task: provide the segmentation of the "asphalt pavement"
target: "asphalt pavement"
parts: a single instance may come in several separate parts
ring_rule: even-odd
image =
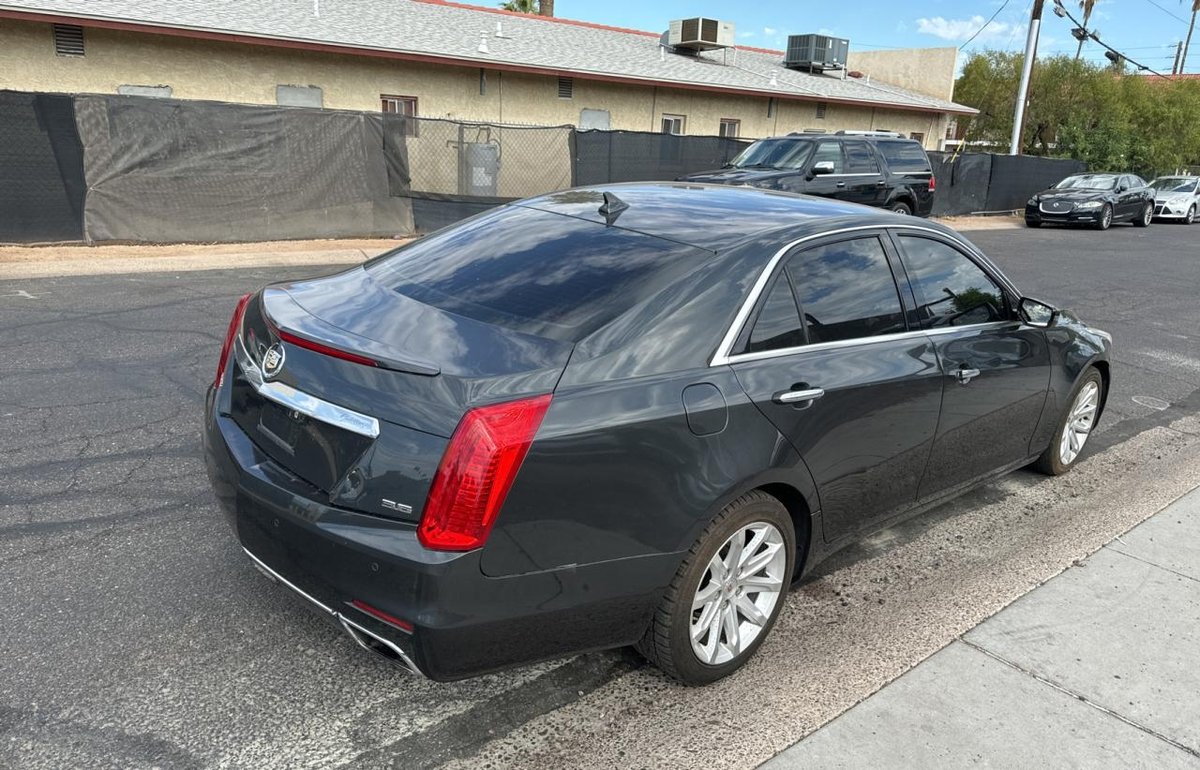
[[[235,297],[264,282],[322,272],[312,266],[0,280],[0,605],[7,609],[0,641],[0,767],[279,767],[751,767],[826,724],[1023,595],[1200,484],[1200,437],[1190,421],[1200,408],[1200,311],[1195,298],[1200,279],[1199,229],[1159,224],[1146,230],[1118,226],[1106,233],[1044,229],[968,233],[1029,294],[1070,308],[1115,335],[1114,386],[1107,413],[1080,466],[1059,480],[1021,471],[841,553],[792,594],[771,638],[738,676],[704,689],[679,688],[626,650],[591,654],[448,685],[408,677],[362,652],[247,564],[209,494],[199,450],[203,395]]]

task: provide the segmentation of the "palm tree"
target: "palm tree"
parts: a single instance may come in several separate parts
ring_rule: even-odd
[[[500,4],[501,9],[507,11],[530,14],[538,13],[538,4],[537,0],[508,0]]]
[[[1085,30],[1097,0],[1080,0],[1079,4],[1083,13],[1082,26]],[[1086,38],[1080,40],[1077,48],[1076,59],[1080,58],[1083,45]]]
[[[1193,0],[1192,7],[1192,14],[1189,29],[1182,51],[1180,58],[1179,73],[1182,74],[1185,68],[1186,59],[1193,31],[1196,23],[1197,13],[1200,12],[1200,0]]]

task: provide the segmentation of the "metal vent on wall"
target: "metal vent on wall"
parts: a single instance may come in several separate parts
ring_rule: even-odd
[[[815,115],[817,119],[825,119],[826,116],[827,104],[826,102],[818,102],[816,105],[816,111]]]
[[[571,99],[573,96],[573,77],[558,77],[558,98],[565,99]]]
[[[54,24],[53,32],[56,56],[68,56],[81,57],[85,55],[84,38],[84,32],[82,26]]]

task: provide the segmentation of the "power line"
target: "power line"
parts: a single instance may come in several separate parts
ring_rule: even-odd
[[[1169,76],[1163,74],[1129,57],[1113,47],[1102,41],[1097,33],[1089,30],[1070,13],[1065,7],[1062,0],[1053,0],[1055,15],[1069,19],[1076,27],[1072,34],[1079,33],[1106,49],[1112,56],[1105,55],[1113,62],[1127,61],[1140,71],[1145,71],[1169,80]]]
[[[1162,6],[1154,0],[1148,0],[1146,1],[1173,18],[1184,24],[1189,24],[1188,20],[1182,18]]]
[[[966,41],[959,47],[960,52],[962,50],[982,33],[1008,5],[1010,0],[1005,0],[1002,4],[992,16]]]

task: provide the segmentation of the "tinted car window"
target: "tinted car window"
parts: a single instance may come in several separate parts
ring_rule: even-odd
[[[799,300],[809,343],[837,341],[905,331],[906,327],[897,288],[881,242],[875,237],[864,237],[816,247],[796,254],[789,259],[787,268],[791,275]]]
[[[703,264],[700,253],[692,247],[622,229],[518,206],[506,206],[420,239],[367,263],[366,269],[383,287],[451,313],[518,331],[565,341],[578,341]]]
[[[877,141],[876,146],[882,154],[889,168],[895,172],[928,172],[932,170],[927,156],[919,144],[915,142],[893,141]]]
[[[844,143],[847,159],[848,173],[879,173],[879,168],[878,160],[869,145],[864,141],[851,140]]]
[[[1005,320],[1009,317],[1003,291],[983,270],[960,251],[942,242],[922,237],[900,236],[905,266],[918,301],[918,316],[926,327],[957,326]]]
[[[818,145],[812,159],[813,165],[822,162],[829,162],[833,163],[833,174],[839,174],[845,173],[845,165],[843,159],[841,146],[839,142],[835,141],[821,141]]]
[[[750,352],[779,349],[804,345],[804,336],[794,296],[785,276],[780,275],[767,297],[751,332],[745,351]]]

